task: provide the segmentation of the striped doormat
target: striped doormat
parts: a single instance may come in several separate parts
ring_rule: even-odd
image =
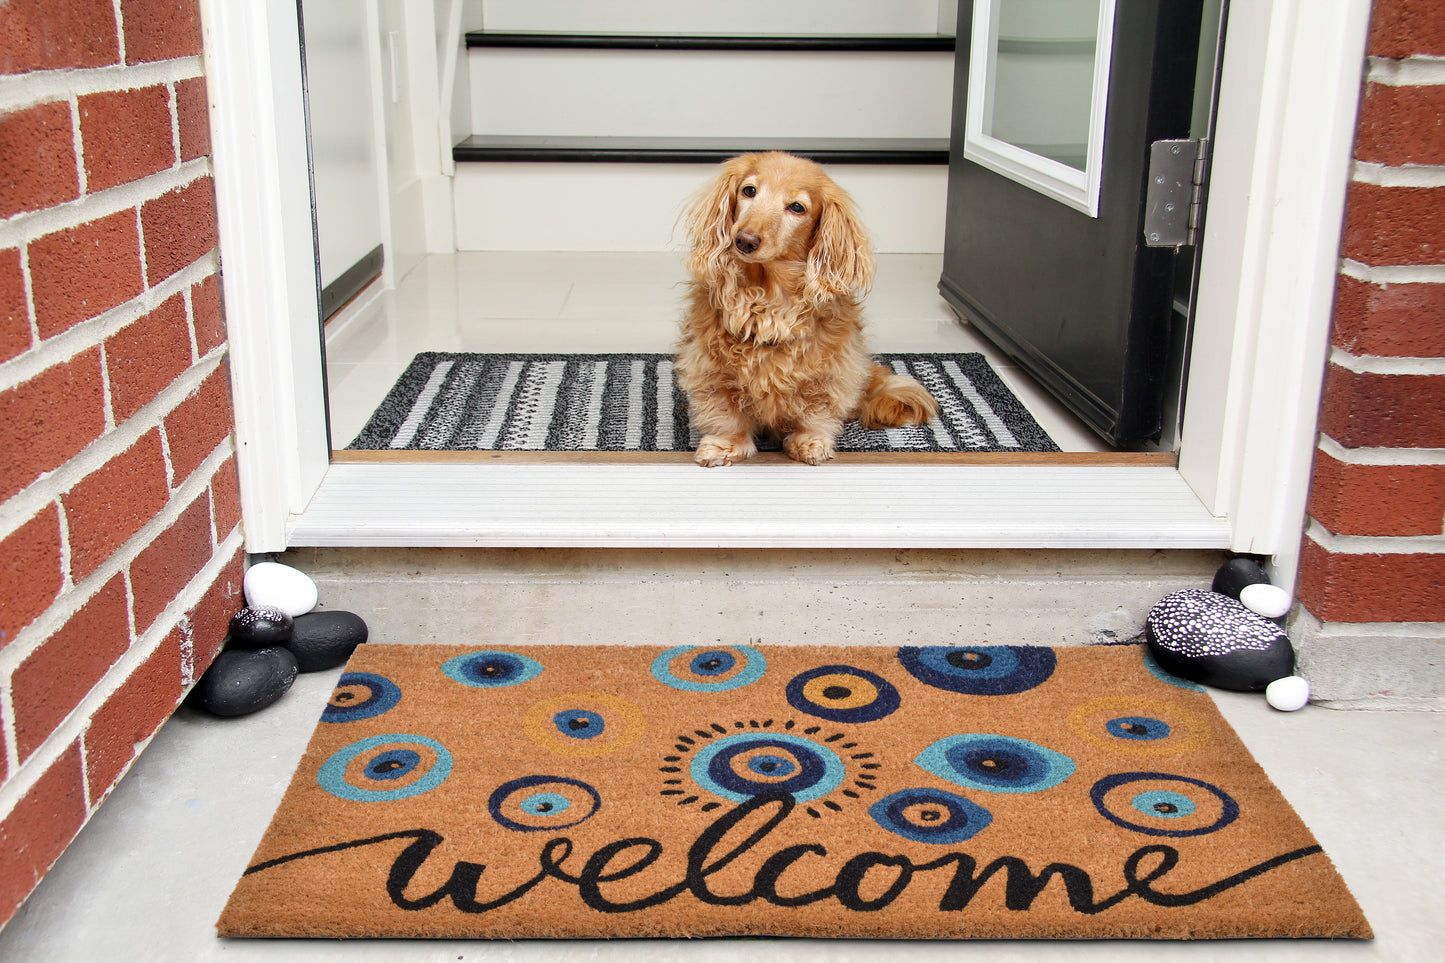
[[[689,424],[686,398],[674,383],[672,356],[664,354],[488,354],[428,352],[417,355],[348,449],[357,450],[683,451],[695,449],[698,437]],[[939,402],[940,415],[926,425],[868,431],[855,422],[847,425],[837,447],[844,452],[1032,452],[1060,450],[978,353],[960,354],[880,354],[876,359],[899,373],[918,378]]]

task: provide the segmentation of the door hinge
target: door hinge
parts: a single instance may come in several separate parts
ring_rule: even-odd
[[[1209,155],[1209,141],[1205,139],[1154,141],[1151,146],[1149,174],[1145,201],[1144,240],[1148,247],[1177,247],[1196,244],[1203,213],[1203,202]]]

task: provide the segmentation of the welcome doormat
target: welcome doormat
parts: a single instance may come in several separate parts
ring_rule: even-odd
[[[358,450],[693,451],[698,440],[689,423],[686,397],[674,383],[672,356],[661,354],[487,354],[427,352],[416,356],[348,449]],[[1031,452],[1060,450],[983,358],[976,354],[890,354],[877,356],[878,362],[921,381],[939,402],[940,415],[925,425],[873,431],[849,422],[837,447],[844,452]]]
[[[688,937],[742,935],[905,938],[1100,938],[1369,937],[1370,927],[1328,858],[1202,691],[1147,665],[1143,648],[626,646],[472,647],[368,644],[360,647],[341,677],[282,803],[217,925],[223,937]]]

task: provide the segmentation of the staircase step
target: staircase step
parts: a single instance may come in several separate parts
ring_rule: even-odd
[[[626,163],[719,163],[744,152],[782,150],[825,164],[948,164],[949,141],[944,138],[703,138],[679,137],[596,137],[472,135],[453,148],[453,159],[459,162]]]
[[[644,50],[693,50],[859,52],[953,51],[956,37],[940,34],[901,34],[879,35],[842,34],[781,35],[727,34],[662,35],[654,34],[529,32],[478,30],[466,33],[466,44],[470,48],[589,49]]]

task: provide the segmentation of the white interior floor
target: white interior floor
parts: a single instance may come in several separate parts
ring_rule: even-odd
[[[0,959],[22,963],[64,963],[100,960],[193,963],[209,961],[583,961],[730,961],[740,959],[839,963],[889,961],[1100,961],[1217,960],[1418,963],[1440,960],[1445,935],[1444,825],[1438,817],[1445,784],[1441,754],[1445,714],[1349,712],[1310,707],[1293,714],[1274,712],[1258,695],[1215,693],[1222,711],[1334,860],[1377,933],[1374,941],[1018,942],[973,943],[787,940],[601,941],[455,941],[221,940],[212,927],[269,822],[341,670],[303,675],[279,703],[252,716],[221,720],[183,709],[166,724],[119,786],[0,936]]]
[[[521,352],[670,352],[675,341],[685,273],[677,253],[464,253],[428,256],[389,290],[367,290],[327,325],[327,372],[333,448],[348,446],[415,354],[421,351]],[[875,286],[865,303],[870,347],[877,351],[920,352],[981,352],[1063,451],[1104,451],[1103,443],[955,314],[937,292],[942,255],[881,254]]]

